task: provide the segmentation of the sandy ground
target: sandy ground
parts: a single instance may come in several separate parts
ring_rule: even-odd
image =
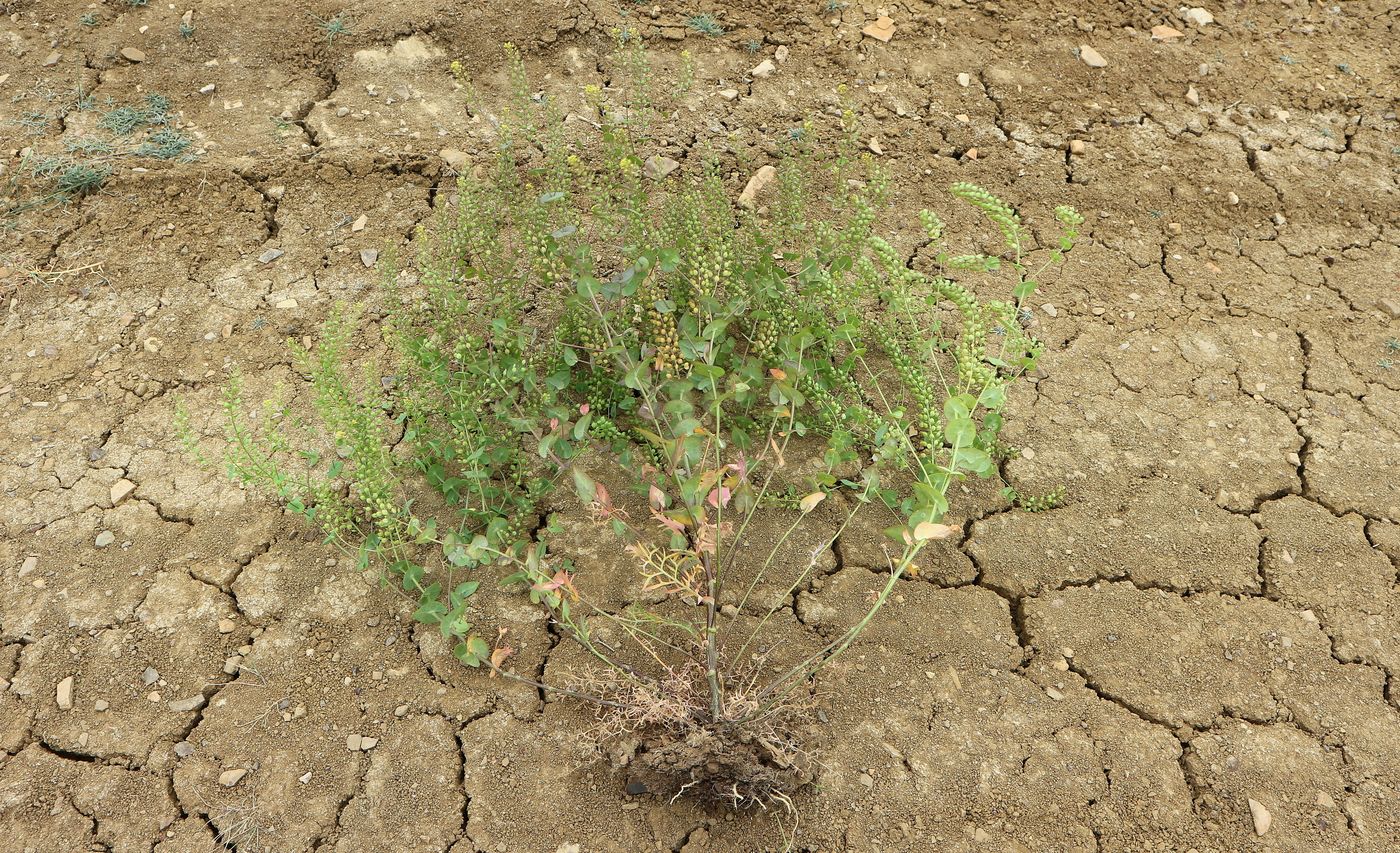
[[[6,196],[0,255],[0,851],[452,851],[758,851],[888,851],[1391,851],[1400,843],[1400,229],[1397,14],[1385,0],[1214,5],[1208,25],[1146,3],[890,2],[891,41],[861,35],[876,5],[772,0],[707,7],[729,31],[712,39],[686,29],[687,6],[557,0],[532,4],[407,2],[347,7],[350,32],[327,38],[333,5],[201,3],[180,32],[185,6],[40,2],[0,3],[0,183]],[[467,113],[446,66],[458,58],[488,97],[505,95],[498,44],[517,41],[542,88],[575,105],[583,85],[612,81],[611,26],[640,24],[665,78],[691,50],[697,81],[662,127],[656,149],[682,161],[700,144],[721,148],[735,193],[805,116],[827,121],[845,82],[899,187],[888,228],[908,234],[919,206],[944,209],[950,181],[975,180],[1012,200],[1035,226],[1060,201],[1087,214],[1086,238],[1032,306],[1047,351],[1040,374],[1015,387],[1009,438],[1026,451],[1005,472],[1026,493],[1067,486],[1065,506],[1033,515],[972,492],[956,507],[967,533],[902,591],[852,653],[824,675],[828,736],[820,785],[796,798],[797,814],[727,811],[624,795],[618,776],[589,761],[586,713],[459,667],[432,633],[413,628],[402,605],[293,521],[190,461],[171,429],[177,398],[212,435],[225,372],[239,364],[257,394],[294,379],[283,340],[312,334],[334,301],[373,298],[377,259],[450,199],[451,175],[488,151],[481,117]],[[12,209],[44,190],[20,169],[21,148],[54,155],[82,139],[109,138],[98,116],[153,93],[166,96],[191,160],[121,154],[101,191],[69,203]],[[794,634],[848,618],[879,562],[853,530],[829,570],[786,614]],[[541,674],[569,663],[530,608],[505,597],[483,605],[518,627],[519,666]],[[786,57],[770,77],[746,74],[782,46]]]

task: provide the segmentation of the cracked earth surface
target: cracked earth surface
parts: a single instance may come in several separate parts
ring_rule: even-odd
[[[732,34],[710,42],[683,28],[689,6],[628,7],[656,53],[658,80],[676,71],[682,46],[695,52],[696,84],[661,131],[657,150],[683,161],[701,143],[720,148],[735,192],[804,116],[827,119],[845,82],[897,181],[895,207],[884,219],[918,265],[913,210],[946,209],[946,184],[970,179],[1011,200],[1037,229],[1053,203],[1072,203],[1088,216],[1085,239],[1031,306],[1047,350],[1040,372],[1014,388],[1007,437],[1026,451],[1002,472],[1027,494],[1067,485],[1064,507],[1029,515],[980,486],[959,496],[964,536],[940,547],[821,684],[828,735],[819,786],[797,797],[798,820],[633,797],[589,753],[587,712],[457,666],[436,634],[414,627],[403,604],[296,523],[189,461],[171,428],[177,399],[212,437],[222,380],[238,364],[255,394],[295,381],[283,340],[313,334],[333,302],[376,298],[362,250],[399,246],[452,195],[451,171],[489,155],[491,124],[465,112],[446,65],[459,58],[487,95],[504,96],[498,42],[521,44],[536,80],[570,109],[582,109],[582,85],[610,81],[609,28],[624,22],[611,4],[546,0],[523,14],[504,3],[389,3],[353,9],[354,33],[331,42],[298,5],[213,2],[196,6],[192,41],[177,35],[183,7],[2,3],[6,182],[26,145],[49,153],[94,128],[93,114],[72,111],[31,137],[13,123],[39,93],[83,89],[123,104],[161,91],[200,153],[193,163],[123,165],[98,195],[22,214],[4,230],[0,379],[0,851],[426,851],[743,851],[783,849],[785,831],[806,851],[1387,851],[1400,849],[1400,377],[1386,343],[1400,336],[1400,131],[1396,111],[1400,17],[1386,1],[1228,5],[1204,28],[1146,3],[890,3],[894,40],[861,38],[875,6],[764,1],[714,9]],[[798,640],[848,625],[884,562],[876,530],[847,530],[817,579],[785,605],[778,630]],[[528,605],[483,594],[484,620],[513,625],[518,669],[550,682],[575,659]],[[638,594],[585,530],[571,527],[575,549],[619,604]],[[771,78],[744,73],[782,44],[789,54]],[[94,264],[103,269],[38,283],[24,273]],[[1073,50],[1091,44],[1109,64],[1089,69]],[[1271,814],[1269,832],[1257,835],[1251,800]],[[1147,35],[1163,22],[1186,33],[1165,43]]]

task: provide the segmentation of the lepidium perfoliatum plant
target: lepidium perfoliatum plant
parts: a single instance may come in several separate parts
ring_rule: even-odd
[[[839,141],[823,147],[814,128],[794,135],[768,196],[740,206],[714,155],[655,181],[648,174],[648,128],[668,105],[655,93],[617,105],[596,88],[583,93],[596,135],[567,140],[554,98],[533,99],[518,53],[507,47],[515,98],[497,119],[494,154],[458,180],[455,207],[419,238],[405,274],[388,276],[390,380],[351,369],[350,341],[361,326],[353,310],[334,315],[312,347],[295,349],[317,417],[292,418],[280,402],[249,412],[235,377],[226,394],[227,468],[236,480],[274,495],[412,599],[413,617],[442,631],[464,664],[534,683],[533,676],[513,671],[504,626],[479,624],[472,598],[483,582],[527,595],[576,651],[566,673],[552,665],[541,687],[596,707],[603,737],[624,736],[630,786],[672,797],[683,792],[741,803],[780,800],[815,777],[808,717],[817,675],[856,641],[930,542],[959,532],[948,520],[950,486],[965,478],[996,476],[1007,385],[1035,362],[1040,346],[1023,328],[1020,305],[1071,246],[1082,218],[1069,207],[1057,207],[1058,244],[1041,249],[1011,207],[976,185],[955,183],[951,196],[981,212],[1005,245],[998,255],[953,254],[940,216],[924,210],[916,223],[932,263],[920,272],[874,228],[891,181],[879,164],[857,156],[855,117],[847,110]],[[827,634],[777,642],[786,606],[822,572],[820,558],[860,512],[885,520],[890,565],[851,623]],[[616,541],[617,568],[584,570],[562,534],[583,524]],[[603,593],[621,582],[610,571],[631,572],[643,595],[620,605]],[[816,525],[816,545],[795,558],[791,540]],[[638,71],[633,86],[646,84],[635,40],[619,39]]]

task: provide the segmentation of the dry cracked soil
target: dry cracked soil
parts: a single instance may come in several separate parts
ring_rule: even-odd
[[[627,851],[1394,851],[1400,848],[1400,129],[1399,14],[1387,0],[1231,2],[1193,11],[1139,2],[719,2],[700,7],[618,1],[315,3],[94,3],[0,2],[0,149],[6,213],[0,244],[0,848],[8,853]],[[387,593],[293,519],[190,460],[172,426],[178,399],[211,437],[225,375],[238,364],[258,392],[295,379],[283,341],[312,335],[334,302],[375,299],[377,252],[407,243],[417,225],[452,200],[452,173],[490,156],[489,123],[466,110],[447,64],[458,59],[488,98],[507,93],[499,43],[517,42],[538,85],[575,108],[584,84],[608,85],[617,70],[611,28],[640,26],[664,80],[691,50],[696,82],[658,129],[657,150],[683,163],[700,145],[720,150],[734,193],[805,117],[829,124],[843,83],[897,187],[884,221],[912,253],[917,208],[947,209],[949,182],[973,180],[1012,200],[1037,229],[1061,201],[1086,213],[1085,238],[1030,306],[1047,351],[1040,370],[1012,392],[1008,479],[1028,494],[1065,485],[1065,505],[1033,515],[972,489],[955,506],[965,531],[911,578],[853,651],[822,676],[827,743],[818,785],[796,797],[796,812],[720,809],[627,794],[615,774],[588,759],[590,715],[529,688],[466,670]],[[869,535],[852,528],[821,577],[785,610],[785,632],[819,633],[850,618],[883,562]],[[189,147],[171,159],[90,147],[116,136],[99,117],[158,92]],[[99,192],[44,204],[23,155],[85,154],[113,169]],[[517,666],[538,674],[568,663],[534,610],[505,596],[482,604],[516,629]],[[710,11],[727,33],[708,38],[685,25],[695,12]]]

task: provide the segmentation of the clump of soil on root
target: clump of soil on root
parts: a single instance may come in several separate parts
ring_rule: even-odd
[[[816,763],[807,751],[796,748],[787,740],[776,743],[768,738],[741,728],[699,728],[690,730],[682,737],[658,738],[643,742],[637,752],[626,761],[627,790],[632,793],[649,792],[668,799],[683,795],[737,805],[786,801],[789,795],[814,781],[816,776]]]

